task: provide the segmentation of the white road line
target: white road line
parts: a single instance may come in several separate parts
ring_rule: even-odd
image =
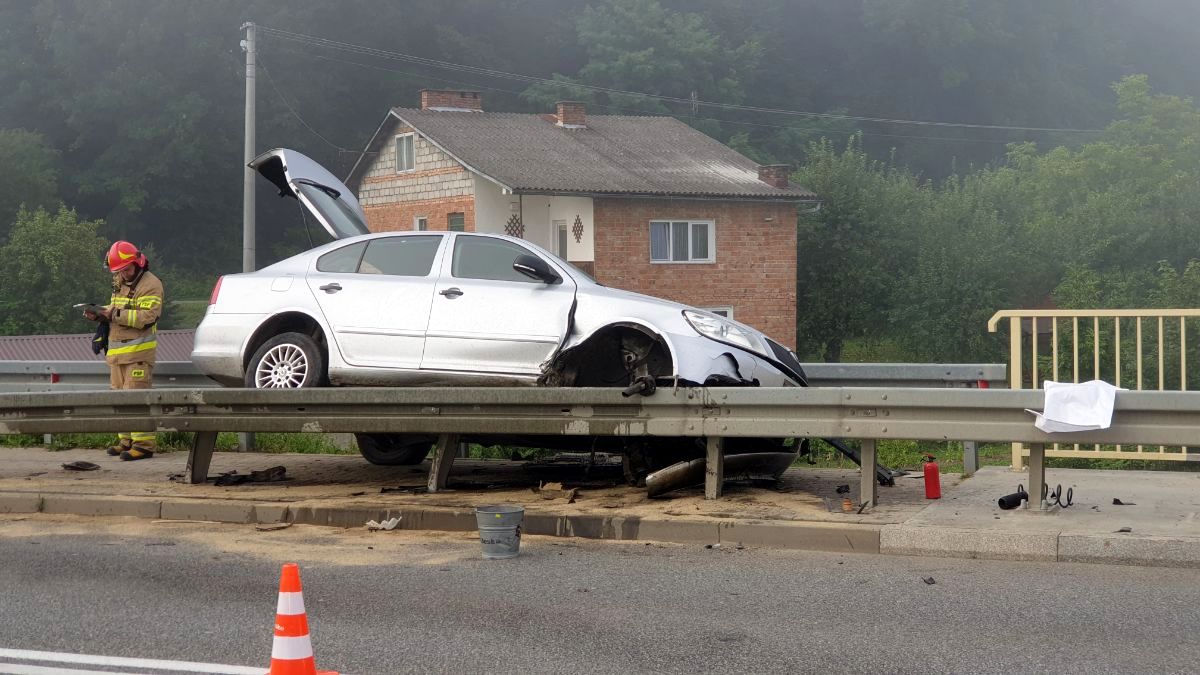
[[[50,666],[52,667],[15,664],[0,664],[0,672],[9,675],[138,675],[133,673],[123,673],[119,671],[101,671],[70,669]]]
[[[223,675],[265,675],[268,668],[226,665],[221,664],[90,655],[0,648],[0,658],[11,660],[74,664],[90,666],[115,667]],[[100,672],[94,671],[66,670],[14,664],[0,664],[0,673],[85,673]],[[8,670],[13,668],[33,668],[38,670]]]

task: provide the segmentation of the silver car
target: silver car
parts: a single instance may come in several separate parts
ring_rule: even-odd
[[[277,148],[262,155],[249,164],[287,196],[296,199],[336,240],[252,273],[226,275],[216,283],[206,315],[197,329],[192,359],[202,372],[225,385],[258,388],[289,388],[333,385],[437,386],[446,385],[495,386],[527,385],[620,387],[630,394],[649,394],[659,384],[779,386],[804,386],[804,374],[794,353],[751,327],[686,305],[603,286],[574,266],[528,241],[503,235],[459,232],[369,233],[362,208],[351,191],[320,165],[296,151]],[[358,441],[365,458],[379,464],[416,463],[425,456],[432,439],[363,433]]]

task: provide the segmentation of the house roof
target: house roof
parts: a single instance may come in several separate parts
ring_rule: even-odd
[[[104,355],[94,355],[91,350],[92,333],[84,334],[15,336],[0,336],[0,361],[104,361]],[[156,362],[189,361],[193,346],[194,330],[158,330]]]
[[[803,187],[776,188],[758,179],[758,164],[710,137],[671,117],[588,115],[586,128],[563,128],[541,115],[512,113],[428,111],[395,107],[377,130],[363,157],[382,146],[396,125],[403,122],[471,170],[517,193],[620,195],[798,201],[816,200],[816,195]],[[346,181],[353,188],[368,164],[361,156]]]

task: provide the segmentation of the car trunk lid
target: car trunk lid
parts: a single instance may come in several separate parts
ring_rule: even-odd
[[[247,165],[279,188],[280,196],[290,196],[297,199],[334,238],[340,239],[369,233],[364,212],[353,192],[320,164],[299,152],[282,147],[262,153]]]

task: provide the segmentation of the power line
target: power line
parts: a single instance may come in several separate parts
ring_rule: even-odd
[[[260,67],[266,76],[267,80],[275,94],[296,119],[310,132],[329,146],[341,152],[358,154],[359,151],[344,148],[330,141],[324,136],[318,132],[309,124],[304,119],[295,109],[279,89],[270,74],[269,70],[261,59],[261,51],[258,56],[258,67]]]
[[[305,43],[316,46],[450,70],[494,77],[580,89],[609,94],[647,98],[676,103],[742,111],[847,121],[937,127],[1036,132],[1081,133],[1102,133],[1104,129],[1091,129],[995,125],[871,117],[792,110],[735,104],[631,91],[509,72],[433,59],[266,27],[260,26],[260,30],[282,39]]]
[[[1009,144],[1011,140],[896,134],[856,130],[864,136],[964,143]],[[693,115],[693,119],[711,121],[726,124],[819,133],[841,133],[820,127],[772,124],[707,116]],[[423,77],[421,73],[315,54],[307,54],[312,58],[361,67],[374,70],[417,77]],[[514,95],[521,95],[519,91],[440,77],[431,77],[437,82],[486,90]],[[626,113],[647,114],[651,111],[607,104],[591,103],[590,106]]]

